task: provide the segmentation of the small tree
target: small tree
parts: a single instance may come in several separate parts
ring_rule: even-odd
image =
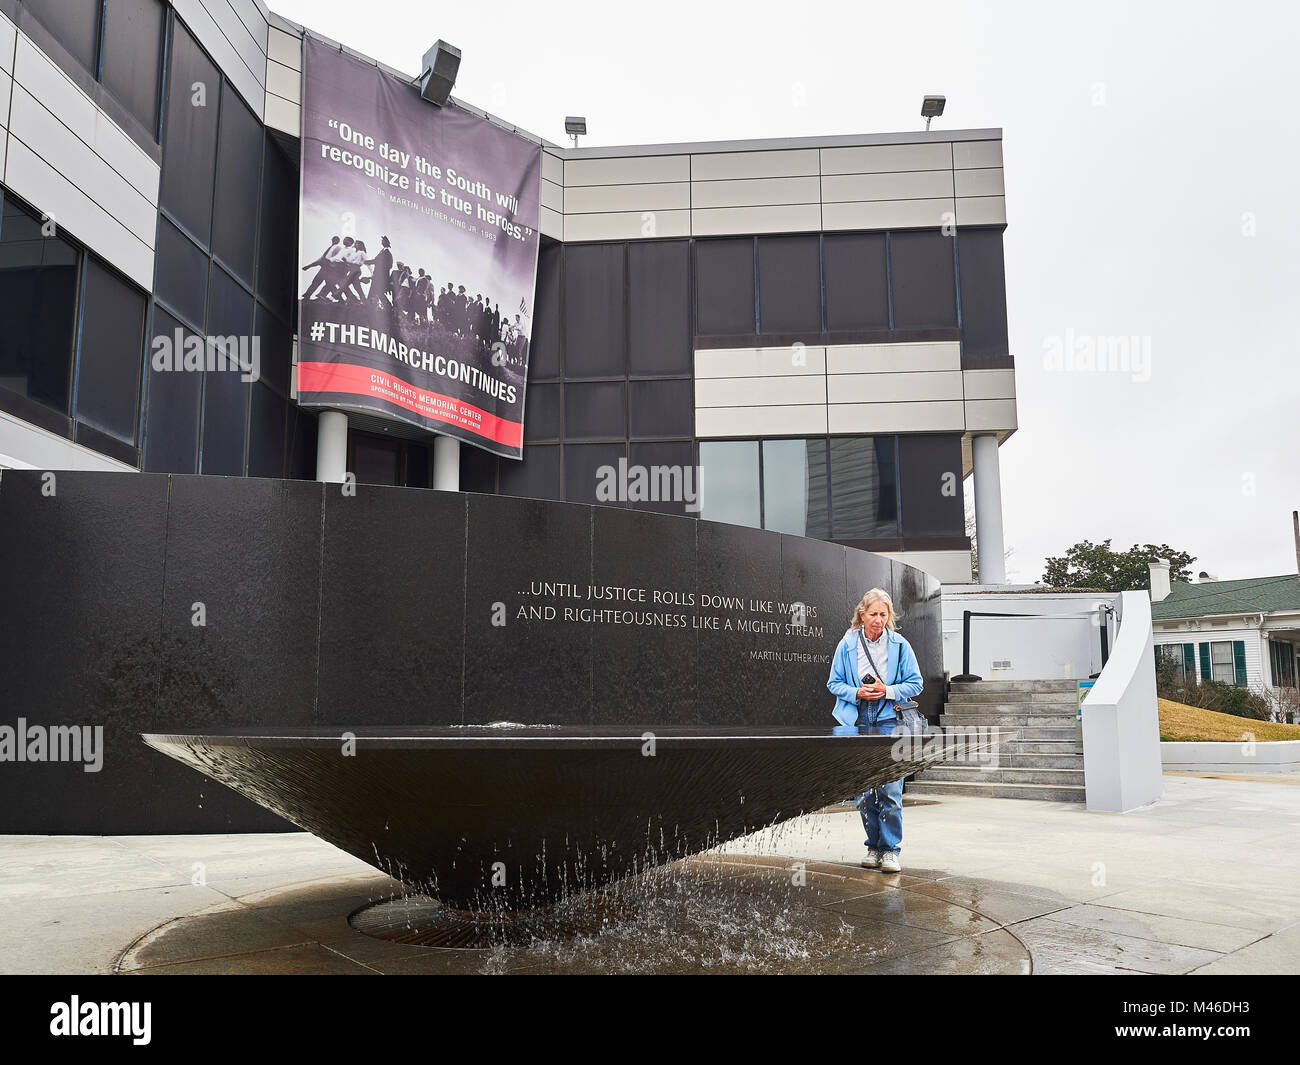
[[[1144,590],[1150,585],[1148,563],[1157,559],[1167,559],[1170,564],[1170,580],[1188,581],[1190,577],[1189,567],[1196,557],[1184,552],[1175,550],[1168,545],[1135,545],[1125,552],[1113,551],[1110,538],[1098,544],[1086,540],[1075,544],[1062,556],[1046,558],[1042,582],[1052,587],[1085,587],[1114,592]]]

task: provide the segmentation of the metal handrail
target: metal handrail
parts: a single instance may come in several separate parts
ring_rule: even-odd
[[[982,677],[972,674],[970,670],[970,630],[972,617],[999,618],[1036,618],[1041,620],[1074,619],[1089,617],[1099,614],[1108,615],[1113,614],[1113,607],[1104,603],[1096,610],[1074,613],[1054,614],[999,613],[991,612],[963,611],[963,673],[949,679],[954,682],[966,682],[983,681]],[[1108,627],[1104,616],[1100,623],[1101,665],[1104,670],[1109,654]],[[1090,675],[1095,679],[1100,673]]]

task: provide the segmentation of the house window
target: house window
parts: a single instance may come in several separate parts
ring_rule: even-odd
[[[1183,644],[1168,644],[1159,646],[1159,651],[1163,660],[1170,663],[1175,677],[1180,684],[1186,681],[1186,672],[1183,648]]]
[[[1229,641],[1211,642],[1211,677],[1214,681],[1230,685],[1236,683],[1234,665],[1233,642]]]
[[[1287,642],[1272,640],[1269,645],[1272,683],[1274,687],[1296,687],[1296,662],[1294,646]]]

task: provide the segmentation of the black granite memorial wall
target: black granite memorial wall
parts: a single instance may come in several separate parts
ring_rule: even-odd
[[[831,657],[860,595],[873,585],[890,589],[926,680],[921,709],[934,719],[943,692],[938,581],[902,563],[824,541],[640,511],[508,497],[306,482],[176,475],[4,471],[0,486],[0,720],[18,738],[69,725],[88,741],[79,761],[18,760],[14,749],[0,765],[0,833],[132,833],[284,830],[287,822],[143,745],[140,734],[233,729],[473,725],[503,721],[574,726],[832,727],[833,698],[826,689]],[[88,756],[102,727],[97,771]]]

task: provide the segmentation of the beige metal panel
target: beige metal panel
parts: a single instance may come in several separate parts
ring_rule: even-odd
[[[539,230],[542,234],[557,240],[563,240],[563,214],[541,205],[539,212]]]
[[[815,232],[821,228],[821,206],[814,205],[793,205],[704,209],[691,211],[691,231],[694,236],[791,232]]]
[[[563,187],[543,178],[540,182],[540,192],[539,201],[542,206],[559,213],[563,213]]]
[[[210,6],[226,3],[233,9],[247,33],[257,45],[260,52],[264,57],[268,48],[268,34],[269,26],[266,7],[257,0],[208,0]]]
[[[0,70],[12,75],[14,70],[14,54],[16,45],[17,31],[15,24],[2,14],[0,14]]]
[[[969,551],[961,550],[952,551],[921,551],[877,552],[885,557],[896,560],[930,574],[944,584],[970,584],[972,579],[971,555]]]
[[[294,103],[301,103],[301,76],[300,71],[269,60],[267,64],[267,92],[275,95]]]
[[[966,431],[979,432],[997,430],[1013,430],[1018,428],[1016,405],[1015,399],[992,399],[988,400],[967,400],[965,404]]]
[[[548,151],[543,150],[542,159],[541,175],[544,180],[552,182],[561,187],[564,185],[564,165],[562,159]]]
[[[957,169],[967,169],[993,167],[1001,168],[1003,165],[1002,140],[985,140],[983,141],[956,141],[952,143],[953,166]]]
[[[564,211],[565,215],[591,213],[659,211],[664,210],[688,210],[690,206],[690,184],[685,182],[666,182],[652,184],[585,186],[566,188],[564,192]]]
[[[696,436],[700,438],[784,436],[791,435],[818,435],[827,433],[827,407],[823,404],[816,405],[751,408],[704,408],[696,410]]]
[[[644,239],[659,237],[680,237],[689,235],[689,211],[680,210],[606,213],[602,214],[565,214],[564,219],[564,240],[569,241],[582,241]]]
[[[9,115],[11,137],[19,139],[139,239],[152,248],[157,224],[156,202],[148,199],[94,151],[92,147],[65,126],[19,84],[14,88]]]
[[[23,87],[64,125],[86,143],[93,143],[95,135],[95,120],[98,109],[84,92],[34,44],[26,36],[18,34],[14,67],[14,81]]]
[[[783,377],[805,375],[815,375],[820,378],[824,373],[826,363],[825,348],[818,346],[791,345],[778,347],[717,349],[696,349],[695,354],[695,375],[697,379],[743,377]]]
[[[908,402],[949,401],[963,399],[962,376],[960,371],[922,371],[918,372],[906,372],[835,374],[828,375],[826,395],[832,403]]]
[[[974,170],[959,170],[955,172],[955,188],[957,197],[972,197],[1003,196],[1005,192],[1004,185],[1004,172],[1000,167]]]
[[[961,370],[960,344],[955,341],[943,342],[920,342],[855,345],[831,345],[826,348],[827,371],[831,374]]]
[[[264,112],[264,122],[268,127],[282,131],[296,137],[300,137],[301,112],[300,105],[267,93]]]
[[[950,142],[919,144],[821,148],[821,174],[826,175],[876,173],[933,170],[950,170],[952,166],[952,147]]]
[[[147,290],[152,287],[154,259],[153,249],[128,229],[17,137],[9,136],[7,142],[4,176],[4,184],[40,211],[56,219],[58,224]]]
[[[296,70],[301,70],[302,62],[302,38],[285,32],[275,27],[269,27],[268,46],[268,60],[273,61]]]
[[[953,172],[946,170],[852,175],[828,175],[821,179],[823,201],[829,203],[837,202],[952,198],[954,194]]]
[[[965,400],[1014,399],[1016,394],[1014,369],[998,369],[964,370],[963,375]]]
[[[818,149],[787,150],[697,154],[691,156],[691,179],[696,182],[714,180],[806,176],[819,174]]]
[[[265,42],[260,49],[228,4],[222,4],[220,8],[214,3],[213,8],[220,16],[220,22],[202,0],[171,0],[172,6],[199,42],[256,113],[264,111],[266,66]]]
[[[577,186],[626,184],[640,184],[660,182],[690,181],[690,157],[685,155],[668,156],[640,156],[609,158],[568,159],[563,162],[565,188]]]
[[[691,187],[692,206],[696,208],[718,208],[791,204],[814,204],[821,201],[820,179],[815,176],[802,177],[741,179],[694,182]]]
[[[833,434],[872,433],[938,432],[962,431],[964,427],[963,403],[959,401],[949,402],[831,403],[828,408],[828,431]]]
[[[107,115],[101,112],[96,116],[94,141],[91,146],[97,154],[125,179],[152,204],[157,205],[160,176],[160,166]],[[3,113],[8,113],[7,101]]]
[[[827,203],[823,205],[823,227],[826,231],[843,230],[900,228],[935,228],[956,223],[955,200],[947,198],[932,199],[841,203]]]
[[[1006,224],[1007,220],[1005,205],[1005,197],[979,197],[977,198],[958,198],[957,203],[957,224],[961,226]]]
[[[716,407],[804,405],[826,403],[826,378],[822,375],[802,375],[804,376],[723,378],[698,379],[695,383],[695,404],[697,409]]]

